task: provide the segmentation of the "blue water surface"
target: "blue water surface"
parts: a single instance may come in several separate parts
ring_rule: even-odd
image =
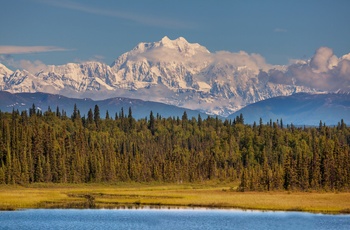
[[[0,229],[102,229],[150,229],[155,230],[160,229],[164,230],[195,229],[267,229],[271,230],[276,229],[296,229],[300,230],[305,229],[350,229],[350,215],[330,215],[295,212],[272,212],[229,210],[183,209],[130,209],[102,210],[93,210],[35,209],[31,210],[13,211],[4,211],[0,212]]]

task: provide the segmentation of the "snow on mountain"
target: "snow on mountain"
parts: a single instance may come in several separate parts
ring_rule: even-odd
[[[139,43],[133,50],[122,55],[112,64],[112,67],[116,72],[121,84],[125,87],[131,87],[130,82],[139,82],[139,86],[142,88],[153,84],[161,83],[172,89],[183,88],[189,88],[190,76],[199,72],[199,71],[207,66],[208,60],[203,60],[204,59],[208,59],[210,52],[204,47],[196,43],[192,44],[187,42],[184,38],[181,37],[175,40],[171,40],[167,37],[164,37],[161,41],[152,43]],[[125,85],[126,82],[130,84]]]
[[[12,71],[6,67],[6,66],[0,63],[0,77],[2,77],[10,75],[14,72]]]
[[[0,88],[13,93],[20,92],[40,92],[55,93],[72,97],[100,99],[119,96],[159,102],[202,111],[211,114],[226,116],[251,103],[277,96],[290,95],[296,92],[310,92],[315,91],[302,86],[275,84],[270,82],[268,76],[264,73],[270,69],[283,69],[283,67],[268,65],[259,54],[248,54],[244,52],[232,53],[224,51],[211,53],[203,46],[196,43],[190,43],[181,37],[174,40],[164,37],[159,42],[140,43],[132,50],[118,57],[111,66],[97,62],[71,63],[59,66],[50,66],[37,73],[30,73],[24,70],[12,72],[0,64]]]
[[[213,114],[227,115],[248,104],[275,96],[286,95],[301,91],[310,91],[310,89],[297,86],[270,84],[267,79],[259,77],[260,70],[267,70],[273,67],[266,64],[259,55],[254,54],[250,55],[244,52],[240,52],[235,54],[223,51],[212,54],[204,47],[197,44],[188,43],[184,38],[179,38],[171,41],[168,37],[164,37],[161,41],[152,43],[141,43],[131,51],[122,55],[113,63],[112,68],[116,71],[119,81],[119,88],[130,90],[138,90],[146,87],[159,88],[162,84],[166,89],[162,97],[155,97],[144,92],[143,95],[152,100],[189,108],[201,110]]]
[[[12,71],[2,64],[0,62],[0,90],[4,90],[5,88],[5,81],[7,80],[6,77],[12,75],[13,73],[13,71]]]
[[[3,90],[5,90],[11,92],[35,92],[48,91],[52,91],[55,89],[47,82],[43,81],[32,74],[25,70],[19,71],[21,70],[17,70],[8,76],[4,77]]]
[[[70,63],[65,65],[57,66],[48,66],[48,68],[36,74],[37,77],[43,80],[53,86],[58,90],[62,90],[67,87],[77,92],[93,91],[106,90],[114,90],[114,87],[110,86],[116,81],[116,76],[108,65],[102,63],[94,62],[86,62],[80,64],[74,63]]]

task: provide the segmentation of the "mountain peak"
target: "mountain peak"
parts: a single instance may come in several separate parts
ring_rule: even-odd
[[[190,45],[190,44],[186,39],[182,37],[178,37],[177,39],[173,40],[171,40],[168,36],[164,36],[161,40],[160,43],[165,46],[168,45],[180,45],[178,44],[186,45]]]
[[[187,41],[184,37],[180,37],[175,40],[180,41],[182,41],[187,42]]]
[[[178,38],[174,40],[168,39],[170,38],[166,36],[162,38],[161,41],[154,43],[156,47],[165,47],[171,49],[177,50],[180,54],[181,53],[185,54],[185,56],[191,56],[199,52],[210,53],[205,47],[197,43],[190,43],[183,37],[178,37]]]
[[[112,63],[111,68],[117,69],[121,66],[126,63],[127,60],[138,60],[150,59],[159,61],[165,57],[168,57],[172,59],[172,61],[179,61],[184,59],[182,58],[191,58],[195,55],[202,55],[206,56],[211,53],[206,48],[197,43],[190,43],[183,37],[178,37],[177,39],[171,40],[168,36],[164,36],[160,41],[152,42],[142,42],[140,43],[130,51],[125,53],[119,57]],[[160,60],[159,57],[163,57]]]
[[[7,76],[5,75],[9,75],[13,73],[13,71],[9,69],[4,65],[1,63],[0,64],[0,75]]]
[[[166,36],[162,38],[159,43],[159,46],[161,46],[169,48],[175,48],[187,46],[191,45],[187,42],[187,40],[182,37],[180,37],[174,40],[172,40],[168,37]]]
[[[171,39],[170,40],[168,36],[164,36],[161,40],[160,42],[163,44],[168,44],[172,42]]]

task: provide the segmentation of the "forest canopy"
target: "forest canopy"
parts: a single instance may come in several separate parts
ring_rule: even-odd
[[[220,181],[239,181],[238,191],[298,190],[302,191],[317,190],[331,190],[344,191],[350,189],[350,130],[344,122],[340,121],[337,126],[329,127],[322,123],[317,127],[296,127],[292,124],[284,125],[282,120],[270,121],[264,124],[262,120],[252,125],[244,124],[244,117],[240,116],[233,120],[223,120],[213,117],[202,118],[201,116],[189,118],[185,111],[182,117],[171,117],[165,118],[151,112],[145,119],[134,120],[130,107],[126,113],[122,107],[120,112],[112,115],[107,113],[102,118],[97,105],[87,115],[82,117],[76,105],[72,115],[68,116],[57,108],[55,112],[50,109],[43,113],[34,106],[27,111],[7,113],[0,112],[0,184],[23,184],[40,182],[63,183],[117,182],[122,181],[148,182],[152,181],[181,183],[186,182],[197,182],[213,180]]]

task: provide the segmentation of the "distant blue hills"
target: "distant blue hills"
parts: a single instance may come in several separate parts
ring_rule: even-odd
[[[320,120],[327,125],[335,125],[343,119],[345,123],[350,124],[350,95],[348,94],[335,93],[327,94],[316,94],[298,93],[290,96],[281,96],[272,98],[249,105],[229,116],[228,119],[233,119],[241,114],[243,115],[245,123],[250,123],[259,122],[260,118],[262,118],[264,124],[270,121],[270,120],[275,121],[282,118],[283,124],[306,125],[319,125]]]
[[[94,111],[95,104],[99,106],[101,117],[104,118],[107,110],[111,118],[114,118],[116,113],[120,114],[122,107],[126,116],[128,113],[129,107],[131,108],[133,117],[137,119],[149,117],[151,110],[155,116],[158,114],[165,118],[178,116],[181,118],[185,110],[189,118],[193,117],[197,118],[199,113],[205,119],[208,115],[205,114],[198,111],[178,107],[161,103],[119,97],[102,100],[82,99],[70,98],[58,95],[43,93],[18,93],[12,94],[5,91],[0,91],[0,110],[4,112],[12,112],[13,109],[21,111],[24,110],[29,110],[32,106],[34,104],[36,108],[46,112],[50,106],[52,111],[56,111],[57,106],[59,108],[60,112],[65,111],[68,117],[72,115],[75,103],[80,112],[81,116],[87,115],[90,108]]]
[[[258,123],[260,119],[265,123],[282,119],[284,124],[305,125],[319,125],[320,120],[327,125],[335,125],[343,119],[345,123],[350,124],[350,95],[338,93],[326,94],[318,94],[299,93],[289,96],[282,96],[272,98],[249,105],[229,116],[226,119],[233,120],[242,113],[246,124]],[[187,109],[161,103],[119,97],[102,100],[83,99],[69,98],[64,96],[44,93],[18,93],[12,94],[5,91],[0,91],[0,110],[4,112],[10,112],[14,109],[20,111],[25,110],[29,110],[33,104],[39,109],[45,111],[50,107],[52,111],[56,111],[56,107],[66,112],[67,116],[71,116],[75,103],[82,116],[87,115],[89,109],[94,109],[95,105],[99,105],[101,117],[105,117],[106,111],[108,110],[110,117],[114,118],[115,114],[120,112],[122,108],[127,116],[129,107],[131,108],[133,117],[137,119],[148,117],[151,110],[154,115],[158,114],[163,117],[181,117],[185,110],[189,118],[193,117],[197,118],[199,113],[204,120],[208,115],[195,110]]]

